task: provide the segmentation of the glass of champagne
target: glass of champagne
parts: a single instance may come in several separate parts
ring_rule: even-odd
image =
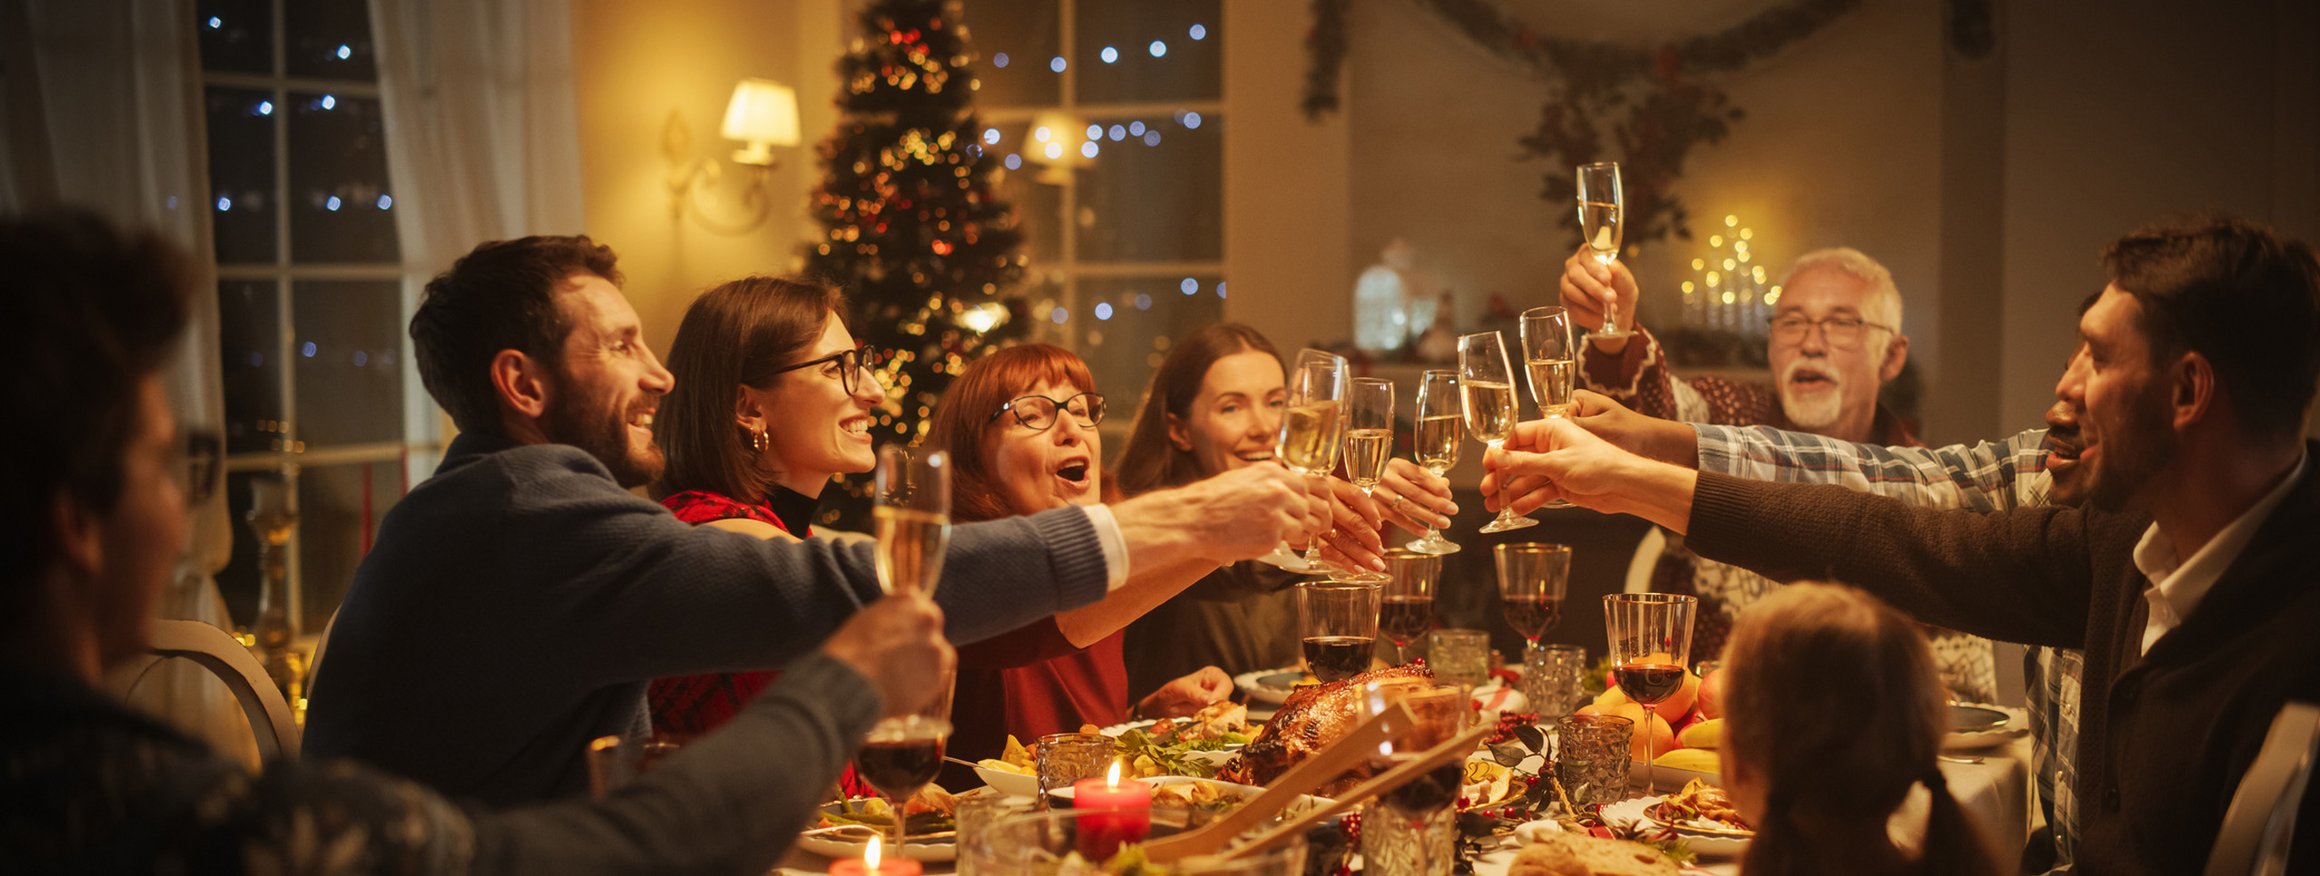
[[[1550,419],[1569,416],[1575,406],[1573,400],[1576,361],[1568,311],[1560,306],[1545,306],[1526,310],[1520,317],[1520,332],[1530,391],[1543,416]],[[1572,503],[1559,498],[1541,506],[1551,508],[1572,507]]]
[[[1411,646],[1432,629],[1434,595],[1442,565],[1441,556],[1404,547],[1385,551],[1390,580],[1382,587],[1379,629],[1394,644],[1396,662],[1406,664],[1411,661]]]
[[[1559,621],[1561,605],[1566,591],[1572,549],[1563,545],[1533,542],[1496,544],[1494,551],[1501,603],[1510,626],[1525,638],[1528,651],[1539,650],[1541,637]]]
[[[1500,333],[1493,331],[1460,336],[1459,342],[1459,381],[1465,425],[1472,435],[1492,449],[1498,449],[1512,435],[1519,412],[1519,404],[1514,394],[1511,371]],[[1510,505],[1479,531],[1486,533],[1504,532],[1537,525],[1538,521],[1514,513]]]
[[[1345,425],[1344,400],[1348,389],[1346,364],[1343,358],[1320,350],[1302,350],[1287,377],[1288,397],[1279,428],[1276,457],[1293,471],[1310,479],[1326,478],[1336,467],[1343,444]],[[1262,560],[1292,572],[1336,571],[1319,560],[1319,535],[1302,558],[1284,543]]]
[[[1310,672],[1322,682],[1332,682],[1355,676],[1370,667],[1379,625],[1381,589],[1379,585],[1340,581],[1319,581],[1296,584],[1295,596],[1301,645]]]
[[[1423,373],[1418,391],[1413,460],[1437,477],[1443,477],[1457,463],[1463,438],[1461,397],[1458,372],[1450,370],[1428,370]],[[1411,550],[1434,555],[1445,555],[1458,552],[1461,547],[1445,538],[1430,525],[1425,533],[1406,547]]]
[[[1581,229],[1593,257],[1606,266],[1617,260],[1621,247],[1623,203],[1618,165],[1614,162],[1597,162],[1578,166],[1576,183],[1577,205]],[[1625,337],[1629,332],[1618,327],[1615,299],[1605,299],[1603,326],[1592,334],[1602,337]]]
[[[1355,378],[1350,381],[1346,403],[1347,428],[1343,453],[1348,479],[1368,497],[1372,496],[1383,475],[1392,453],[1394,440],[1393,428],[1395,397],[1393,383],[1377,378]],[[1339,575],[1341,580],[1383,583],[1391,579],[1388,573],[1362,570]]]
[[[950,531],[950,501],[951,469],[946,452],[934,451],[915,454],[901,445],[889,445],[879,451],[875,472],[875,505],[874,509],[875,569],[881,589],[888,594],[914,592],[932,598],[940,577]]]
[[[1383,713],[1398,702],[1408,708],[1415,720],[1409,730],[1380,744],[1372,757],[1373,773],[1382,773],[1403,762],[1418,759],[1427,752],[1456,738],[1474,714],[1467,701],[1467,691],[1459,686],[1392,680],[1364,684],[1357,699],[1357,716],[1364,721]],[[1395,872],[1432,874],[1436,862],[1428,860],[1433,845],[1427,840],[1429,825],[1459,796],[1464,768],[1464,760],[1453,760],[1379,796],[1376,803],[1381,812],[1404,821],[1415,841],[1409,851],[1412,857],[1406,870],[1396,867]]]
[[[1656,792],[1654,761],[1657,726],[1665,726],[1656,718],[1655,707],[1682,688],[1687,674],[1688,653],[1698,599],[1687,595],[1656,593],[1625,593],[1604,595],[1606,634],[1618,687],[1643,708],[1646,718],[1636,730],[1646,736],[1647,795]]]

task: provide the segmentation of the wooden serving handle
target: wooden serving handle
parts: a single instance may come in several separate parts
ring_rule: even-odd
[[[1417,778],[1424,773],[1447,764],[1464,760],[1476,750],[1479,742],[1496,728],[1485,724],[1470,729],[1456,737],[1405,762],[1335,798],[1334,802],[1269,829],[1248,842],[1225,851],[1221,857],[1231,859],[1262,849],[1288,838],[1302,835],[1315,823],[1340,813],[1366,800],[1397,788]]]
[[[1195,830],[1150,841],[1142,847],[1147,860],[1165,865],[1191,856],[1215,853],[1227,842],[1348,771],[1365,763],[1382,744],[1415,728],[1417,720],[1406,704],[1396,702],[1378,715],[1363,722],[1327,748],[1321,750],[1281,775],[1256,798]]]

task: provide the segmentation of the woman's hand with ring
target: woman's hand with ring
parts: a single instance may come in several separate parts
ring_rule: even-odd
[[[1421,535],[1429,529],[1447,528],[1459,508],[1453,500],[1448,479],[1435,475],[1408,459],[1396,458],[1390,461],[1377,490],[1392,495],[1380,512],[1385,520],[1412,533]]]

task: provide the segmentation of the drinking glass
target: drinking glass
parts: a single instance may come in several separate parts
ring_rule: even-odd
[[[1097,734],[1073,733],[1050,734],[1037,738],[1033,754],[1040,795],[1039,804],[1045,808],[1055,799],[1049,796],[1054,790],[1071,787],[1078,780],[1105,776],[1107,769],[1117,756],[1116,745],[1110,737]]]
[[[1646,736],[1647,794],[1656,793],[1654,759],[1656,706],[1681,688],[1687,675],[1688,657],[1697,599],[1687,595],[1656,593],[1621,594],[1603,596],[1608,647],[1619,688],[1646,711],[1645,726],[1637,729]]]
[[[1293,471],[1310,479],[1326,477],[1335,469],[1343,442],[1345,423],[1343,404],[1347,389],[1347,367],[1343,358],[1323,351],[1302,349],[1287,375],[1287,401],[1279,427],[1276,458]],[[1320,563],[1318,534],[1307,554],[1299,557],[1285,541],[1260,560],[1295,573],[1333,570]]]
[[[1543,718],[1556,718],[1570,714],[1586,697],[1584,685],[1589,666],[1584,647],[1570,644],[1549,644],[1525,652],[1522,690],[1534,710]]]
[[[929,672],[941,671],[940,694],[933,702],[912,714],[880,719],[871,730],[854,760],[856,774],[888,800],[893,810],[891,847],[901,856],[908,828],[904,812],[909,801],[934,778],[942,767],[945,745],[952,728],[949,718],[955,672],[928,667]]]
[[[1598,162],[1578,166],[1576,183],[1577,205],[1582,233],[1593,257],[1606,266],[1617,260],[1621,247],[1623,204],[1619,168],[1616,162]],[[1603,326],[1592,334],[1601,337],[1623,337],[1629,333],[1618,327],[1615,298],[1605,298]]]
[[[1411,661],[1410,649],[1432,626],[1434,593],[1443,562],[1441,556],[1404,548],[1386,551],[1389,581],[1383,585],[1379,624],[1380,630],[1394,643],[1396,663],[1405,664]]]
[[[1398,702],[1406,706],[1416,720],[1408,730],[1381,743],[1371,759],[1378,774],[1416,758],[1456,737],[1474,711],[1468,706],[1466,690],[1453,685],[1413,684],[1399,680],[1362,685],[1357,702],[1357,714],[1363,721],[1381,714]],[[1379,813],[1400,819],[1414,833],[1423,838],[1434,818],[1449,807],[1460,791],[1464,762],[1454,760],[1382,794],[1377,800]],[[1395,868],[1395,872],[1431,874],[1430,841],[1411,844],[1411,862],[1407,869]]]
[[[1519,405],[1514,394],[1511,370],[1500,333],[1493,331],[1464,335],[1459,340],[1459,384],[1465,423],[1468,430],[1491,449],[1499,449],[1512,434],[1519,415]],[[1493,533],[1535,526],[1539,521],[1514,514],[1510,505],[1479,531]]]
[[[1625,796],[1631,766],[1633,722],[1624,717],[1611,715],[1570,715],[1557,722],[1555,761],[1556,777],[1575,806],[1588,806],[1614,802]]]
[[[1513,629],[1526,639],[1526,652],[1540,648],[1539,639],[1559,621],[1561,604],[1565,595],[1572,551],[1565,545],[1531,542],[1498,544],[1494,549],[1500,598],[1506,618]]]
[[[1574,407],[1573,397],[1576,361],[1568,311],[1559,305],[1528,309],[1520,317],[1520,334],[1530,391],[1543,416],[1549,419],[1567,417]],[[1541,506],[1552,508],[1572,507],[1572,503],[1559,498]]]
[[[1436,679],[1444,683],[1462,685],[1469,688],[1480,686],[1489,677],[1490,651],[1487,633],[1481,630],[1441,629],[1429,633],[1429,664]]]
[[[1350,678],[1368,668],[1374,651],[1379,622],[1381,588],[1374,584],[1330,580],[1296,584],[1295,599],[1302,650],[1310,672],[1324,683]]]
[[[946,452],[934,451],[915,454],[901,445],[889,445],[879,451],[875,472],[876,504],[874,508],[875,568],[880,587],[887,593],[915,592],[931,598],[939,580],[950,532],[950,503],[951,469]]]
[[[1344,442],[1343,456],[1348,479],[1368,497],[1373,495],[1392,453],[1395,394],[1391,381],[1375,378],[1354,378],[1349,383],[1345,408],[1347,427]],[[1338,574],[1339,579],[1372,583],[1384,583],[1390,579],[1387,573],[1364,569]]]
[[[984,869],[982,858],[987,856],[990,828],[998,822],[1030,811],[1032,805],[987,788],[980,792],[968,792],[957,795],[953,816],[957,848],[957,873],[961,876],[973,876],[978,873],[1003,872]]]
[[[1414,461],[1437,477],[1442,477],[1457,463],[1463,436],[1461,395],[1459,391],[1458,372],[1450,370],[1428,370],[1423,372],[1417,395]],[[1429,525],[1425,533],[1407,546],[1411,550],[1438,555],[1452,554],[1461,550],[1460,546],[1447,540],[1438,530]]]

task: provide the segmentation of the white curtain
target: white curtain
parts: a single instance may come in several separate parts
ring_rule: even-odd
[[[0,56],[7,59],[0,100],[7,133],[0,145],[0,208],[15,213],[63,204],[91,209],[121,224],[153,228],[195,257],[199,275],[193,317],[185,342],[164,376],[176,414],[186,427],[221,428],[224,418],[219,366],[216,285],[206,192],[198,53],[191,0],[0,0]],[[198,668],[172,660],[139,683],[135,701],[223,749],[254,762],[257,750],[238,706],[226,690]],[[193,539],[177,583],[164,594],[161,615],[232,626],[212,577],[229,559],[232,526],[221,490],[195,513]]]
[[[538,234],[577,234],[582,226],[578,117],[568,0],[372,0],[371,11],[404,277],[405,312],[415,308],[422,285],[480,242]],[[449,428],[418,381],[415,367],[405,368],[405,391],[408,440],[423,446],[437,442]],[[415,452],[405,472],[414,484],[432,474],[436,459]]]

